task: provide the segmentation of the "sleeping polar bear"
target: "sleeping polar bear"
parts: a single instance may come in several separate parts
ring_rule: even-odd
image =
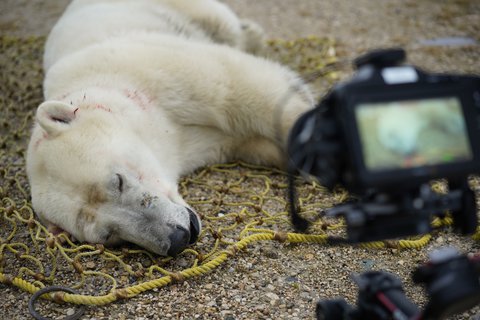
[[[44,91],[45,101],[39,106],[27,156],[27,171],[31,187],[33,207],[41,220],[51,230],[64,230],[80,241],[110,245],[132,242],[160,255],[176,255],[197,239],[202,226],[199,217],[182,198],[177,189],[178,178],[203,165],[237,159],[254,163],[282,166],[288,132],[298,116],[313,106],[313,100],[307,88],[303,85],[284,103],[285,94],[293,84],[298,85],[298,76],[284,66],[253,55],[262,47],[262,31],[254,23],[239,20],[227,6],[214,0],[74,0],[52,31],[47,41],[44,59],[45,72]],[[280,126],[274,115],[276,105],[282,102],[284,106]]]

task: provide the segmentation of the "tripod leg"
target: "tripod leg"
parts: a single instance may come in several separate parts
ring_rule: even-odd
[[[450,183],[450,190],[459,189],[462,191],[461,208],[457,211],[452,212],[454,220],[454,228],[459,231],[463,234],[471,234],[475,232],[478,224],[477,210],[475,194],[470,188],[466,179],[459,181],[454,181]]]

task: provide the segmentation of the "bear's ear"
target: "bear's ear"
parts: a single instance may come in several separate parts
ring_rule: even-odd
[[[50,135],[54,136],[70,128],[70,123],[74,120],[76,107],[63,102],[57,101],[46,101],[41,104],[38,108],[36,114],[36,118],[41,127]]]

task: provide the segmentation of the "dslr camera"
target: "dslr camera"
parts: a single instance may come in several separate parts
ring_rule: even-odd
[[[400,279],[389,273],[382,271],[370,271],[353,277],[359,288],[356,306],[349,305],[344,299],[340,298],[329,300],[321,300],[317,302],[316,311],[316,319],[331,320],[360,320],[364,319],[381,320],[397,319],[412,320],[435,320],[444,319],[472,308],[480,302],[480,257],[468,257],[460,254],[453,248],[443,248],[430,253],[430,259],[427,263],[416,268],[412,274],[413,281],[417,284],[422,284],[429,296],[429,300],[422,310],[405,296]]]
[[[480,172],[480,77],[472,75],[438,74],[428,73],[414,66],[403,64],[406,57],[405,51],[401,49],[385,49],[371,52],[354,60],[357,72],[349,81],[335,85],[315,108],[300,117],[291,130],[288,143],[289,171],[302,173],[317,178],[322,185],[332,190],[337,184],[350,192],[355,200],[336,206],[326,213],[331,216],[344,216],[346,223],[349,242],[373,241],[427,233],[431,231],[431,223],[433,215],[442,216],[449,212],[453,219],[455,228],[464,234],[473,233],[477,226],[477,211],[475,197],[469,183],[469,176]],[[290,198],[292,221],[298,230],[305,231],[309,223],[299,215],[296,204],[293,179],[291,178]],[[434,192],[430,182],[440,179],[446,183],[448,192]]]

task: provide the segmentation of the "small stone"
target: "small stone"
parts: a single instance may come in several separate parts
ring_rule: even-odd
[[[218,305],[217,304],[215,300],[213,299],[207,303],[208,308],[209,307],[213,307]]]
[[[276,294],[272,292],[268,292],[270,293],[266,293],[265,296],[269,298],[271,300],[279,300],[279,296]]]
[[[271,259],[278,259],[279,257],[278,252],[276,250],[272,250],[268,249],[269,250],[265,250],[264,255],[265,253],[265,256]]]
[[[364,270],[371,270],[375,264],[374,260],[368,259],[364,259],[366,260],[362,260],[361,262]]]
[[[314,257],[314,255],[312,254],[306,254],[305,256],[305,260],[307,260],[308,261],[313,259]]]
[[[186,268],[189,264],[189,263],[186,259],[182,258],[179,258],[177,262],[178,266],[183,267],[181,268]]]
[[[266,290],[269,291],[274,291],[275,289],[275,287],[273,285],[269,284],[266,286]]]
[[[71,316],[75,313],[75,309],[71,308],[70,308],[66,310],[66,314],[67,316]]]
[[[309,292],[304,291],[300,293],[300,297],[308,301],[312,300],[312,298]]]
[[[224,319],[229,315],[231,315],[232,311],[228,310],[221,310],[220,313]]]

